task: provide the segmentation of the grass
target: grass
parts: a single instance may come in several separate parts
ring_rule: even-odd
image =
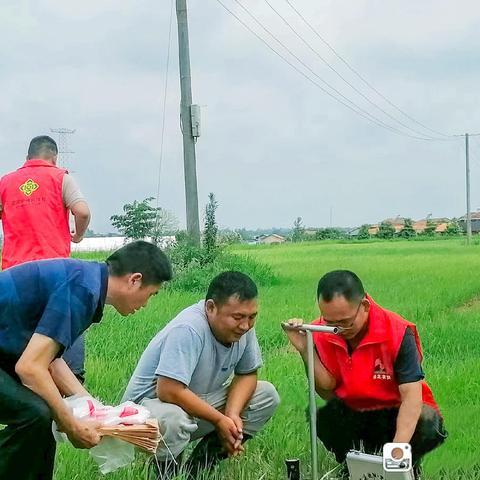
[[[318,315],[315,299],[316,284],[322,274],[332,269],[347,268],[356,272],[364,281],[367,290],[383,307],[396,311],[417,324],[424,348],[424,369],[443,414],[450,435],[446,443],[426,458],[425,471],[427,480],[480,479],[477,455],[480,402],[477,397],[480,387],[478,340],[480,333],[478,300],[480,289],[480,246],[466,247],[461,239],[424,242],[387,242],[354,244],[312,243],[290,245],[234,247],[233,254],[246,255],[271,267],[276,279],[273,285],[265,285],[260,288],[261,309],[257,324],[257,332],[264,356],[265,366],[261,371],[261,377],[275,383],[283,402],[264,432],[248,444],[246,458],[225,462],[211,478],[236,480],[285,479],[284,458],[298,457],[301,461],[304,478],[309,478],[309,437],[304,412],[307,402],[306,380],[300,359],[287,345],[287,341],[279,326],[280,321],[296,316],[310,320]],[[180,310],[198,300],[200,294],[178,289],[170,289],[155,297],[148,308],[124,319],[108,307],[103,321],[89,331],[87,339],[87,385],[91,393],[108,402],[114,403],[119,400],[139,356],[152,336]],[[56,464],[56,480],[94,480],[101,477],[87,453],[61,445]],[[139,456],[134,465],[107,476],[113,480],[134,480],[144,478],[143,457]],[[329,470],[336,464],[320,445],[320,473]]]

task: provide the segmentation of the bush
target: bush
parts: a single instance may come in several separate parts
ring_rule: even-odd
[[[177,236],[177,243],[168,249],[167,253],[172,263],[174,274],[173,280],[169,283],[167,288],[180,291],[205,293],[209,283],[220,272],[228,270],[237,270],[250,276],[259,286],[263,285],[267,286],[276,283],[277,279],[272,270],[269,266],[262,264],[247,256],[228,253],[220,247],[215,247],[215,257],[212,258],[211,252],[204,247],[199,247],[193,244],[185,233],[181,232]]]
[[[179,291],[205,293],[210,282],[216,275],[224,271],[231,270],[240,271],[250,276],[258,286],[270,286],[279,282],[269,265],[262,264],[247,256],[225,253],[221,253],[213,262],[202,266],[196,262],[192,262],[186,267],[179,269],[174,263],[174,277],[173,281],[169,282],[168,288]]]
[[[394,237],[395,233],[395,228],[390,222],[386,222],[384,221],[379,225],[379,229],[376,235],[378,237],[376,238],[387,239],[391,239]]]
[[[336,228],[320,228],[322,229],[318,229],[315,233],[315,239],[318,240],[336,240],[345,239],[347,236],[343,230]]]

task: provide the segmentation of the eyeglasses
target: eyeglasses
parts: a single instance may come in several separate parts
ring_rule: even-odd
[[[341,329],[342,331],[351,329],[353,327],[363,302],[363,298],[360,302],[354,315],[350,317],[337,321],[333,322],[328,320],[324,318],[323,319],[328,326],[337,327]]]

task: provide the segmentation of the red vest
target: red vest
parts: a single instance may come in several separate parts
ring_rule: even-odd
[[[44,160],[38,159],[26,160],[24,166],[0,179],[0,200],[3,208],[2,215],[2,220],[4,235],[4,243],[2,253],[2,270],[27,261],[51,258],[62,258],[70,256],[70,247],[69,210],[63,205],[62,188],[63,179],[66,170],[57,167]]]
[[[422,350],[419,337],[415,325],[407,321],[395,313],[386,310],[377,305],[371,298],[367,296],[371,306],[369,313],[367,333],[349,356],[346,340],[334,334],[314,333],[313,337],[316,348],[322,362],[329,372],[335,377],[336,383],[335,395],[354,410],[375,410],[400,406],[401,398],[398,385],[396,381],[393,366],[398,353],[407,327],[411,328],[414,334],[421,361],[422,357]],[[423,403],[430,406],[439,411],[427,382],[422,381],[422,389]],[[313,324],[324,324],[324,320],[320,318]]]

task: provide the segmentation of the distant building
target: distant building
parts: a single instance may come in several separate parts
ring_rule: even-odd
[[[415,221],[411,224],[413,228],[417,234],[423,233],[426,228],[428,222],[432,222],[436,225],[435,229],[435,233],[441,234],[445,232],[451,220],[447,218],[430,218],[428,219],[423,219]],[[405,218],[401,217],[394,218],[389,218],[384,220],[378,224],[371,225],[368,231],[370,235],[376,235],[379,229],[380,223],[390,223],[395,229],[395,233],[397,234],[403,229],[405,222]],[[480,231],[480,213],[479,211],[478,223],[479,233]],[[472,224],[473,226],[473,219]]]
[[[71,248],[72,252],[88,252],[103,251],[107,252],[116,250],[120,248],[131,240],[127,240],[124,236],[118,237],[90,237],[84,238],[79,244],[72,243]],[[165,248],[175,243],[175,236],[165,236],[160,239],[159,245],[161,248]],[[146,240],[149,241],[148,237]]]
[[[476,234],[480,233],[480,213],[478,210],[477,212],[473,212],[472,211],[471,216],[472,234]],[[466,215],[465,215],[459,219],[459,224],[462,229],[466,232]]]
[[[281,235],[275,234],[271,234],[267,235],[261,235],[255,238],[256,243],[261,244],[277,244],[286,242],[286,238]]]

